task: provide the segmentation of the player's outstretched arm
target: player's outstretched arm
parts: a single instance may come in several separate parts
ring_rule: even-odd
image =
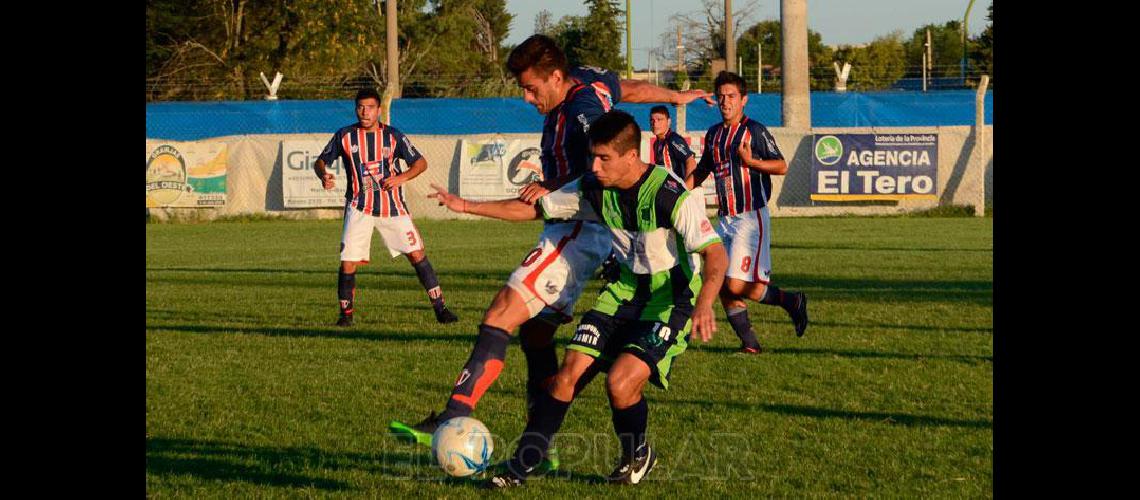
[[[435,198],[441,206],[446,206],[449,210],[459,213],[466,213],[504,220],[515,221],[521,221],[537,219],[541,216],[536,205],[532,205],[516,199],[480,202],[466,200],[456,195],[450,193],[436,184],[430,184],[435,192],[428,194],[428,198]]]
[[[694,331],[703,342],[709,342],[716,330],[716,322],[713,310],[713,304],[717,299],[727,269],[728,261],[726,252],[722,243],[718,242],[709,245],[700,251],[703,260],[702,269],[702,275],[703,283],[697,298],[692,318]]]
[[[698,99],[703,99],[711,106],[716,104],[714,96],[706,91],[697,89],[681,91],[677,91],[665,88],[640,80],[621,80],[621,101],[633,103],[669,103],[677,105],[683,105]]]

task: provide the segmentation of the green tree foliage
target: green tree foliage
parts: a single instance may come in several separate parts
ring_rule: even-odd
[[[975,71],[985,74],[993,75],[993,6],[992,1],[988,8],[987,19],[988,23],[985,29],[971,44],[971,55],[970,59]]]
[[[370,86],[383,89],[387,82],[385,2],[370,0],[299,0],[264,2],[244,0],[148,0],[147,9],[147,100],[258,99],[266,93],[257,74],[264,71],[270,79],[276,70],[286,75],[278,93],[284,98],[345,98],[361,87]],[[400,0],[398,4],[400,75],[404,96],[431,95],[504,95],[505,79],[502,74],[503,41],[507,37],[512,15],[506,12],[505,0]]]
[[[962,29],[961,22],[957,20],[951,20],[940,26],[935,24],[929,24],[916,29],[910,39],[905,42],[907,71],[905,76],[909,78],[922,78],[922,64],[926,41],[926,30],[930,31],[932,62],[929,77],[933,78],[942,77],[961,77],[962,39]]]
[[[863,47],[842,46],[836,52],[834,56],[837,61],[850,62],[852,66],[847,85],[849,90],[863,91],[885,89],[904,76],[906,69],[906,48],[902,41],[902,33],[897,31],[889,35],[875,38],[872,42]]]
[[[743,32],[737,40],[737,54],[743,61],[742,73],[751,89],[756,89],[756,79],[757,43],[761,46],[763,64],[775,68],[782,67],[782,26],[780,21],[770,20],[757,23]],[[834,71],[831,65],[834,56],[833,49],[823,44],[821,33],[808,29],[808,51],[811,86],[812,90],[828,90],[834,88]],[[765,83],[774,76],[765,70]],[[775,81],[769,85],[776,85]]]
[[[589,36],[583,36],[580,45],[574,47],[578,64],[595,66],[616,71],[625,67],[625,62],[622,56],[625,11],[620,9],[616,0],[587,0],[583,3],[589,6],[588,14],[584,17],[584,27]]]

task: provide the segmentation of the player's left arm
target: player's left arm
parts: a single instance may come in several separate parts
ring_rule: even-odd
[[[750,168],[772,175],[785,175],[788,169],[787,163],[780,152],[771,134],[764,127],[757,127],[751,134],[751,140],[747,141],[742,140],[737,152],[744,163]]]
[[[385,190],[390,190],[394,189],[418,176],[427,169],[427,161],[411,143],[409,138],[392,127],[391,132],[396,140],[396,150],[393,156],[402,159],[411,166],[407,171],[383,179],[381,187]]]
[[[703,99],[711,106],[716,104],[714,96],[706,91],[698,89],[679,91],[664,88],[642,80],[621,80],[621,102],[638,103],[669,103],[677,105],[687,104],[697,99]]]
[[[450,210],[457,213],[465,213],[511,221],[521,221],[538,219],[542,216],[537,205],[529,204],[518,199],[511,199],[480,202],[467,200],[451,193],[436,184],[430,184],[435,192],[428,194],[428,198],[435,198],[441,206],[445,206]]]

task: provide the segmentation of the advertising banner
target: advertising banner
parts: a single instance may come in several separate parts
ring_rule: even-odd
[[[827,201],[896,200],[910,199],[937,199],[938,134],[844,134],[824,135],[816,134],[813,143],[811,200]]]
[[[222,142],[199,143],[195,142],[164,142],[146,149],[146,204],[147,208],[170,207],[183,208],[224,206],[226,197],[227,145]]]

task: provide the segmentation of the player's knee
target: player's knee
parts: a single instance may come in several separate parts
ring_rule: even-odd
[[[421,250],[417,250],[405,255],[411,264],[417,264],[425,258],[425,253]]]
[[[549,386],[551,395],[561,401],[568,401],[572,400],[576,392],[575,387],[578,381],[578,375],[567,370],[563,369],[556,374]]]
[[[341,270],[345,273],[350,274],[355,273],[356,269],[356,262],[350,261],[341,261]]]
[[[524,351],[546,348],[552,344],[556,327],[544,321],[533,318],[525,322],[519,327],[520,343]]]
[[[640,397],[640,392],[641,384],[630,375],[616,376],[610,375],[607,379],[607,392],[612,406],[619,409],[626,408],[635,403]]]

